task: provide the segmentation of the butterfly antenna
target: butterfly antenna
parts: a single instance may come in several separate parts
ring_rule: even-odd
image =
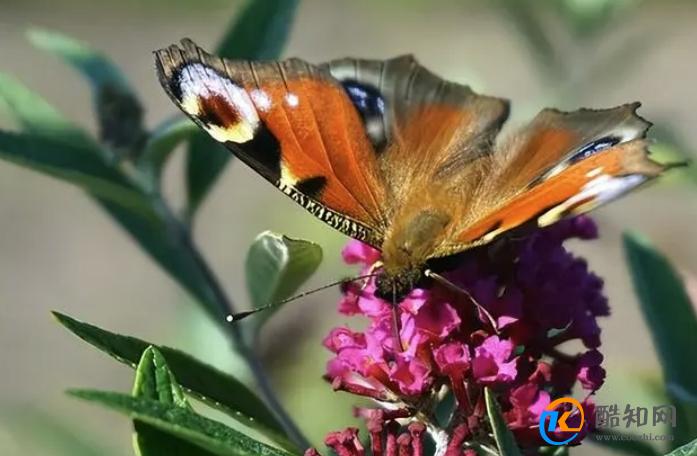
[[[465,289],[460,287],[441,275],[430,270],[426,270],[424,273],[425,276],[433,279],[447,288],[451,290],[465,295],[487,319],[490,325],[497,335],[499,334],[495,320],[488,310],[483,307],[472,295],[470,292]]]
[[[675,168],[686,167],[691,165],[692,161],[688,159],[685,159],[685,160],[674,162],[663,163],[662,166],[667,170]]]
[[[340,285],[344,283],[348,283],[372,277],[376,274],[370,274],[366,275],[363,275],[352,278],[339,280],[301,293],[282,300],[277,302],[272,303],[247,311],[243,311],[226,315],[226,321],[230,323],[234,323],[257,313],[277,307],[281,306],[289,302],[302,298],[320,291]]]

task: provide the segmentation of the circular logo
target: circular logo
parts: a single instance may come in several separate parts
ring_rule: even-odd
[[[574,398],[564,397],[555,400],[549,404],[541,414],[539,421],[539,432],[544,441],[551,445],[559,446],[567,444],[577,437],[585,422],[585,417],[583,408],[580,402]],[[581,419],[577,426],[571,427],[566,421],[577,412]],[[557,430],[566,433],[573,432],[571,436],[563,440],[555,440],[554,434]],[[561,411],[557,410],[564,404],[570,404],[571,406]]]

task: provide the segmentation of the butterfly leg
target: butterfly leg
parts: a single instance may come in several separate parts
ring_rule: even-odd
[[[486,308],[485,308],[474,298],[470,292],[465,289],[458,286],[443,276],[428,269],[424,271],[424,276],[431,278],[442,285],[451,290],[457,292],[466,296],[485,317],[493,330],[497,334],[499,334],[496,321]]]
[[[395,349],[401,352],[406,351],[408,347],[406,347],[401,338],[401,324],[399,312],[399,303],[397,300],[396,284],[393,283],[392,290],[392,299],[391,303],[392,317],[392,328],[394,341],[394,345]]]
[[[376,271],[384,266],[382,261],[377,261],[368,268],[367,274],[345,281],[345,283],[350,283],[360,279],[363,280],[358,293],[354,293],[354,300],[352,304],[354,306],[358,304],[358,301],[367,287],[370,283],[370,279],[376,276],[375,270]]]

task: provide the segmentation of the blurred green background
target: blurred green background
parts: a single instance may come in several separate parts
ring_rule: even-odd
[[[130,423],[123,418],[77,402],[62,394],[68,385],[129,391],[133,374],[62,330],[50,319],[49,310],[55,309],[115,331],[181,348],[225,370],[235,372],[237,362],[229,353],[227,341],[187,295],[77,188],[0,161],[0,447],[0,455],[130,454]],[[382,58],[411,52],[425,65],[442,76],[471,85],[477,91],[512,99],[511,126],[518,126],[543,107],[607,107],[638,99],[644,104],[639,113],[656,124],[652,131],[660,158],[693,156],[697,137],[697,53],[697,1],[580,0],[492,1],[302,0],[284,55],[316,62],[343,56]],[[0,1],[0,70],[14,75],[78,123],[96,128],[88,86],[62,62],[31,47],[24,35],[29,25],[61,31],[106,52],[123,70],[144,102],[148,127],[176,112],[155,78],[151,51],[187,36],[211,50],[242,5],[239,1],[32,1]],[[661,374],[623,262],[620,233],[629,228],[645,233],[673,261],[697,296],[697,244],[693,240],[697,218],[697,171],[680,171],[660,183],[597,211],[601,240],[572,246],[605,281],[613,315],[601,322],[608,380],[596,399],[599,404],[660,404],[650,385]],[[240,163],[234,161],[203,205],[197,221],[196,238],[239,308],[247,305],[242,269],[247,248],[258,232],[268,229],[319,243],[325,249],[325,262],[306,288],[332,281],[349,272],[340,262],[339,251],[346,238],[319,223]],[[264,330],[262,352],[285,405],[314,443],[328,431],[351,424],[351,397],[333,391],[321,378],[327,356],[319,343],[330,328],[346,320],[335,312],[337,289],[310,296],[284,308]],[[183,205],[181,150],[167,165],[167,195]],[[586,445],[573,454],[602,454],[600,449]],[[11,128],[11,122],[0,117],[0,127]]]

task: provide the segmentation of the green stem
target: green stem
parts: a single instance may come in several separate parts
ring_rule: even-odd
[[[231,344],[233,350],[241,356],[251,373],[259,389],[260,395],[275,415],[291,441],[302,449],[310,448],[310,444],[282,405],[271,386],[268,375],[260,359],[254,350],[243,339],[239,326],[227,323],[224,317],[235,312],[234,304],[222,287],[217,277],[194,242],[190,231],[173,213],[160,194],[151,194],[151,200],[156,211],[162,216],[170,230],[176,234],[181,243],[182,248],[187,254],[192,262],[201,273],[210,290],[213,302],[218,309],[221,318],[216,322],[223,325],[223,329]]]
[[[260,395],[275,414],[290,439],[300,448],[305,449],[310,447],[309,443],[285,409],[279,400],[270,384],[268,375],[260,359],[254,350],[246,344],[237,325],[228,323],[222,318],[226,335],[230,340],[233,348],[244,360],[251,372],[259,389]],[[220,285],[215,275],[188,235],[187,247],[193,259],[200,268],[214,295],[217,303],[225,316],[235,312],[234,305]]]

